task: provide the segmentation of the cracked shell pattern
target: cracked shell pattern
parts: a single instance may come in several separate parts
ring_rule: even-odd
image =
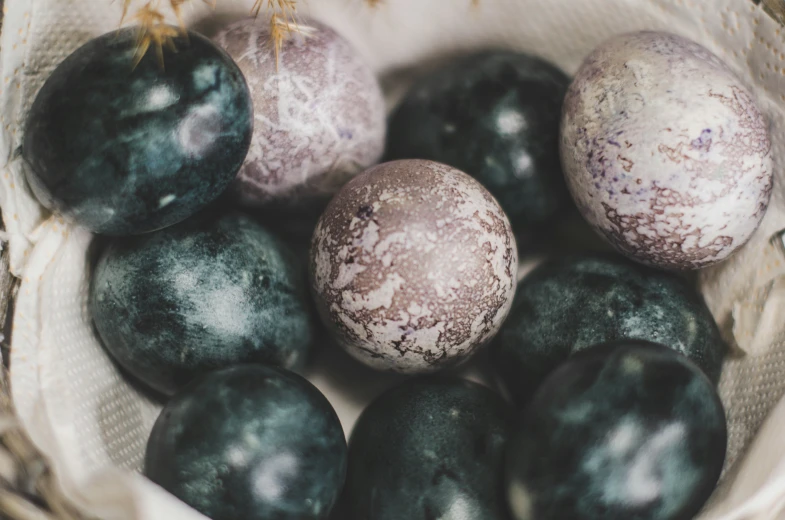
[[[248,155],[235,183],[235,192],[244,204],[250,206],[303,206],[314,200],[326,200],[352,177],[379,160],[383,151],[386,125],[383,95],[372,70],[350,43],[328,27],[311,20],[301,20],[301,34],[295,34],[283,42],[277,64],[268,26],[250,18],[233,24],[215,35],[214,41],[228,52],[246,77],[254,104],[254,131]]]
[[[696,269],[719,262],[741,247],[756,229],[767,208],[772,188],[771,144],[767,124],[749,92],[732,71],[708,50],[686,39],[666,33],[642,32],[618,36],[601,45],[585,60],[567,94],[563,112],[561,150],[563,166],[570,191],[584,217],[622,253],[644,263],[669,269]]]
[[[421,160],[404,160],[382,164],[368,170],[348,183],[330,203],[317,225],[311,245],[310,274],[318,310],[338,341],[353,356],[373,368],[406,373],[430,372],[459,364],[494,336],[509,311],[516,287],[517,249],[509,221],[494,198],[475,180],[461,171],[439,163]]]

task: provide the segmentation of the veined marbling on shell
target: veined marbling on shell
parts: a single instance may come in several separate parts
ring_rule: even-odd
[[[701,368],[714,384],[719,381],[726,348],[714,319],[701,295],[689,282],[679,275],[650,268],[616,255],[581,254],[548,259],[531,272],[519,283],[512,308],[491,349],[494,364],[512,399],[520,407],[524,407],[548,375],[573,354],[597,344],[620,340],[645,340],[657,342],[684,355]]]
[[[506,453],[506,492],[513,520],[693,520],[715,488],[724,463],[727,439],[726,420],[722,404],[710,381],[688,359],[668,348],[654,343],[625,340],[596,346],[578,353],[567,361],[542,384],[526,410],[517,417],[518,427],[511,433]]]
[[[261,363],[298,369],[303,367],[313,345],[314,327],[303,272],[294,252],[269,231],[246,215],[234,212],[218,213],[205,212],[170,228],[138,237],[115,240],[101,253],[91,279],[89,310],[105,348],[121,366],[148,386],[164,394],[172,395],[202,373],[242,363]]]
[[[301,20],[298,29],[282,43],[277,61],[268,26],[250,18],[231,25],[214,36],[214,40],[232,56],[245,76],[253,98],[255,127],[249,153],[236,181],[235,188],[240,199],[248,206],[303,206],[314,200],[326,200],[353,176],[379,160],[383,151],[386,125],[384,100],[373,71],[351,44],[330,28],[313,20]]]
[[[304,378],[279,368],[257,364],[246,364],[215,371],[201,377],[185,388],[169,401],[156,421],[148,441],[145,459],[145,475],[170,493],[213,520],[327,520],[343,486],[347,463],[347,445],[338,416],[324,395]]]
[[[748,89],[718,57],[696,43],[669,33],[642,32],[618,36],[601,45],[584,61],[565,99],[562,124],[561,153],[567,183],[583,216],[621,252],[643,263],[670,269],[696,269],[719,262],[741,247],[752,235],[766,211],[772,188],[771,144],[767,124]]]
[[[312,240],[310,268],[312,287],[320,314],[340,343],[351,355],[374,368],[406,373],[430,372],[460,363],[494,336],[509,311],[516,286],[517,248],[508,219],[494,198],[473,178],[447,165],[423,160],[404,160],[382,164],[368,170],[348,183],[330,203],[319,221]]]
[[[571,78],[553,65],[535,56],[508,51],[484,51],[452,62],[426,75],[412,87],[390,117],[385,156],[388,160],[414,158],[434,160],[453,166],[471,175],[483,184],[498,200],[511,222],[520,246],[551,227],[546,225],[562,215],[570,203],[559,158],[559,128],[562,104]]]
[[[166,45],[163,50],[163,69],[153,53],[146,54],[135,67],[133,60],[138,47],[138,29],[130,27],[98,36],[77,49],[56,67],[37,95],[26,118],[23,155],[29,167],[24,169],[30,188],[44,207],[93,232],[116,236],[145,233],[171,226],[190,217],[216,199],[233,181],[249,147],[253,127],[251,98],[243,75],[227,54],[206,38],[192,31],[172,39],[174,50]]]

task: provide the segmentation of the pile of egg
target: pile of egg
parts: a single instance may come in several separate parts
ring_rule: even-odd
[[[42,88],[28,114],[23,149],[29,186],[42,205],[71,222],[108,238],[93,268],[89,308],[104,348],[131,377],[154,390],[166,403],[147,444],[145,475],[211,519],[288,519],[685,520],[697,514],[714,489],[723,466],[726,442],[725,412],[715,390],[726,348],[705,302],[682,272],[719,263],[747,242],[765,213],[772,188],[771,146],[767,126],[749,90],[718,58],[699,45],[670,33],[644,32],[616,36],[591,52],[573,78],[538,57],[500,49],[462,57],[421,77],[388,118],[375,74],[346,40],[324,24],[305,20],[275,54],[268,30],[248,19],[223,28],[210,39],[191,31],[163,50],[164,67],[150,54],[134,65],[136,32],[130,28],[93,39],[62,62]],[[359,362],[378,370],[415,376],[377,397],[363,412],[348,442],[331,403],[299,373],[327,343],[336,343]],[[485,350],[501,385],[496,389],[461,379],[450,371]],[[565,223],[597,232],[600,248],[561,235]],[[519,281],[519,259],[546,252],[548,257]]]

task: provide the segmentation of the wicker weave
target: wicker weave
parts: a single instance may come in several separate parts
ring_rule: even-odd
[[[771,16],[785,26],[785,0],[753,0],[754,3],[758,4],[762,4],[764,8]]]
[[[14,416],[4,368],[0,373],[0,518],[12,520],[81,520],[86,519],[64,500],[58,491],[55,480],[49,469],[46,459],[42,456],[19,426]]]
[[[46,459],[35,447],[16,420],[10,395],[6,366],[0,366],[0,519],[19,520],[87,520],[78,510],[66,501],[59,491]],[[0,324],[4,325],[0,334],[0,349],[4,363],[7,363],[10,343],[10,324],[13,311],[13,302],[20,282],[9,273],[9,257],[7,249],[3,247],[0,253]],[[785,26],[785,0],[750,0],[756,4],[762,4],[768,14]],[[0,0],[0,32],[2,29],[4,0]]]

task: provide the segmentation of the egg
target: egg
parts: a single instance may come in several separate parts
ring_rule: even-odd
[[[723,407],[711,383],[699,369],[684,357],[670,349],[653,343],[626,341],[593,347],[574,356],[549,377],[537,393],[526,411],[519,415],[517,428],[510,436],[507,452],[505,490],[514,520],[568,519],[573,520],[692,520],[714,490],[724,464],[727,436]]]
[[[164,45],[162,65],[151,51],[134,66],[138,43],[138,28],[128,28],[104,34],[80,47],[57,66],[38,93],[27,116],[22,152],[29,167],[24,170],[31,189],[43,206],[92,231],[109,235],[137,234],[160,229],[184,220],[216,199],[234,179],[248,151],[253,126],[251,97],[241,71],[219,47],[193,31],[171,40],[176,51]]]
[[[287,246],[259,224],[243,214],[230,212],[222,215],[202,214],[170,228],[130,239],[115,240],[102,252],[93,271],[89,304],[93,321],[106,349],[114,359],[132,375],[160,393],[171,395],[202,373],[244,362],[260,362],[296,369],[303,368],[312,346],[315,332],[302,264]]]
[[[630,261],[617,255],[593,254],[579,254],[546,260],[519,283],[512,309],[491,348],[493,363],[513,398],[519,405],[524,406],[545,378],[572,354],[596,344],[623,339],[650,340],[669,347],[688,357],[701,368],[715,384],[719,379],[726,347],[715,322],[701,295],[686,280],[674,274],[656,270]]]
[[[391,159],[419,158],[443,162],[464,171],[477,179],[495,196],[510,219],[520,246],[531,235],[538,232],[571,204],[559,159],[559,128],[562,103],[571,78],[555,66],[537,57],[509,51],[484,51],[458,60],[428,73],[412,87],[390,117],[385,158]]]
[[[426,160],[401,160],[375,166],[353,179],[332,199],[318,223],[312,240],[310,256],[311,285],[319,313],[340,345],[355,358],[376,369],[407,373],[431,372],[463,362],[495,335],[509,310],[516,287],[517,249],[509,221],[497,202],[476,180],[455,168]]]
[[[512,427],[513,412],[499,395],[479,384],[454,378],[429,377],[411,380],[382,394],[366,408],[353,430],[349,445],[349,460],[346,485],[343,500],[347,512],[339,517],[360,520],[445,519],[508,520],[507,507],[500,489],[503,485],[504,452]]]
[[[147,444],[144,473],[150,479],[189,505],[213,520],[323,520],[327,518],[342,489],[347,465],[347,446],[339,419],[327,399],[308,381],[282,369],[260,365],[244,365],[214,372],[195,381],[166,404],[155,424]]]
[[[373,71],[354,47],[332,29],[313,20],[302,19],[296,31],[284,37],[277,59],[268,25],[251,18],[232,24],[214,36],[214,40],[234,58],[248,81],[254,104],[255,128],[248,156],[240,171],[234,189],[241,202],[250,207],[302,208],[326,200],[353,176],[378,161],[383,151],[386,125],[384,100]]]
[[[765,214],[772,189],[772,167],[771,144],[767,123],[756,104],[753,94],[719,58],[698,44],[678,36],[660,32],[640,32],[617,36],[602,44],[587,57],[577,73],[565,99],[561,129],[561,156],[569,189],[584,218],[622,253],[640,262],[667,269],[681,270],[702,268],[720,262],[746,243]]]

